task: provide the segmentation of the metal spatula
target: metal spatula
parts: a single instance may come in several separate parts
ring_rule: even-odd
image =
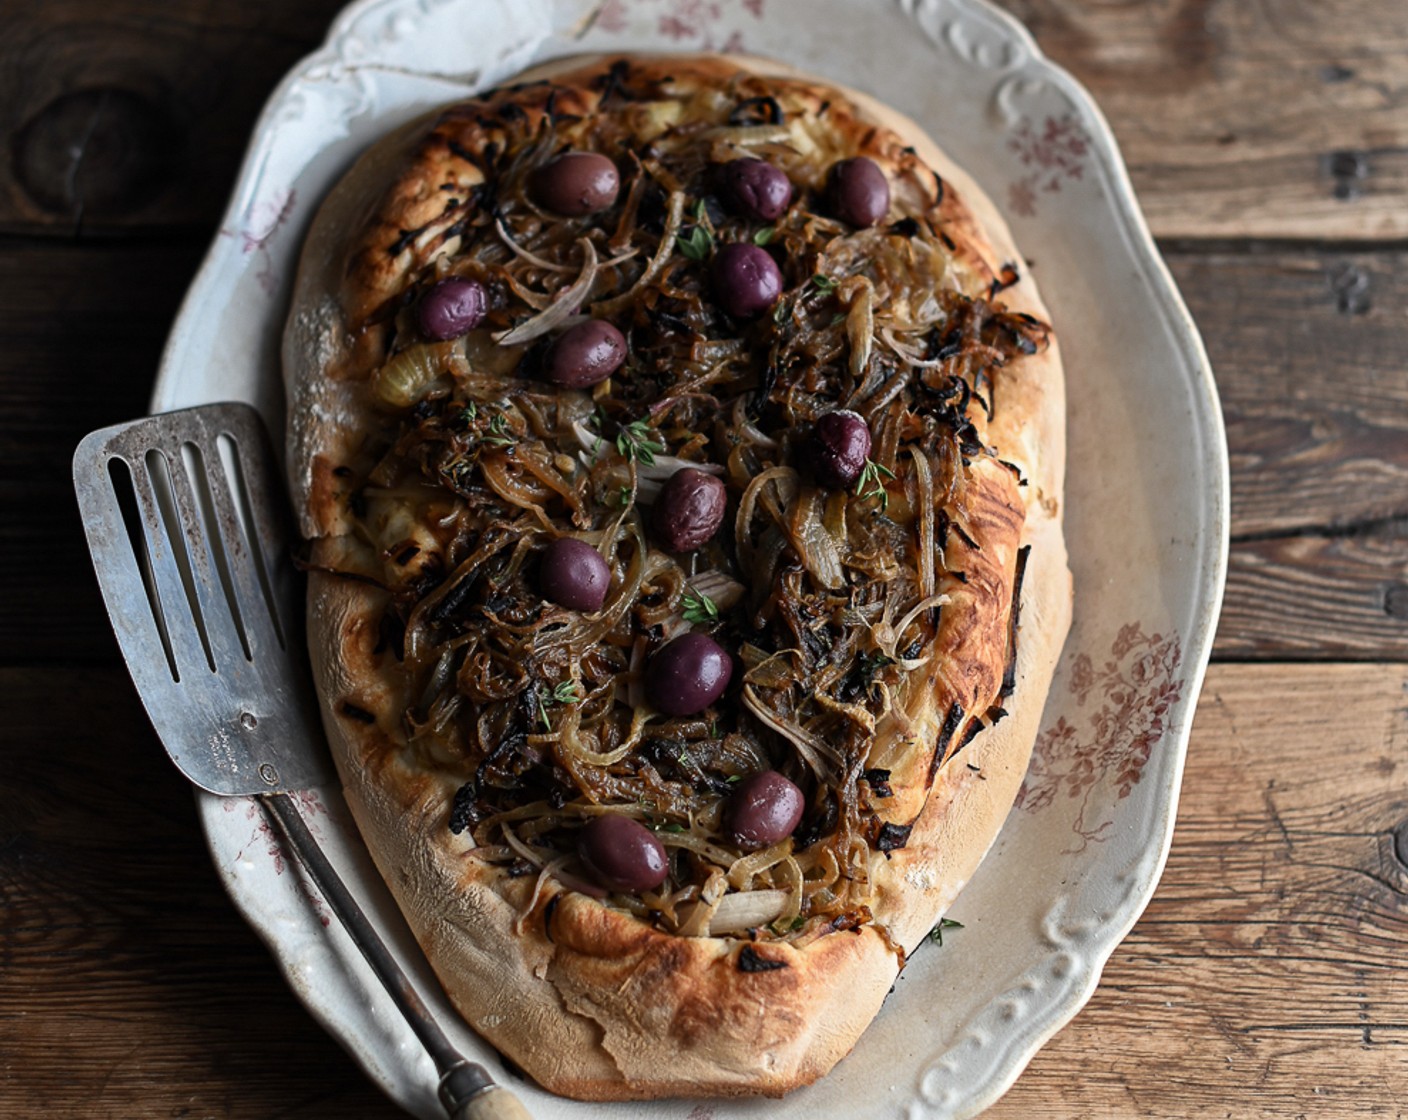
[[[269,440],[256,410],[243,404],[217,404],[159,415],[93,432],[80,443],[74,458],[75,486],[99,583],[124,656],[145,708],[170,757],[191,781],[214,794],[258,796],[428,1052],[440,1073],[439,1098],[454,1120],[529,1120],[517,1099],[454,1049],[318,846],[288,794],[332,779],[301,636],[302,611]]]

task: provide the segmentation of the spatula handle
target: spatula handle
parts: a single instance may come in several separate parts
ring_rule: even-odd
[[[434,1062],[441,1076],[439,1096],[452,1120],[532,1120],[514,1094],[494,1084],[484,1067],[462,1057],[449,1041],[315,840],[289,795],[268,793],[260,798],[283,831],[297,857],[343,925]]]
[[[495,1086],[464,1102],[458,1110],[453,1113],[452,1120],[531,1120],[529,1113],[513,1094],[504,1088]]]

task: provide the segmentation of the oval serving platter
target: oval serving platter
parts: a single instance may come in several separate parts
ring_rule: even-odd
[[[1028,776],[1001,837],[950,913],[962,926],[916,952],[879,1015],[852,1053],[821,1083],[778,1100],[579,1105],[515,1083],[536,1120],[724,1120],[838,1115],[935,1120],[973,1116],[999,1098],[1045,1040],[1073,1017],[1094,990],[1101,968],[1152,896],[1169,847],[1187,739],[1220,605],[1227,553],[1228,459],[1215,387],[1202,343],[1146,229],[1114,140],[1088,93],[1041,54],[1017,22],[977,0],[363,0],[337,18],[324,46],[285,77],[261,115],[224,222],[172,330],[151,401],[154,412],[215,400],[248,400],[282,431],[278,343],[302,236],[320,199],[361,150],[387,129],[556,55],[616,50],[723,50],[765,55],[869,92],[913,117],[983,185],[1006,215],[1050,306],[1066,359],[1069,424],[1066,530],[1076,585],[1075,622],[1055,681]],[[321,900],[288,862],[253,801],[200,796],[200,812],[213,859],[236,905],[267,942],[298,996],[392,1098],[418,1117],[441,1118],[433,1067]],[[324,845],[460,1047],[500,1072],[496,1055],[453,1014],[370,861],[335,788],[309,792],[304,804]]]

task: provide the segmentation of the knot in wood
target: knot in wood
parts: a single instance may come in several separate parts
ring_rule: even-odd
[[[86,215],[113,216],[130,212],[147,203],[173,164],[181,135],[164,111],[142,96],[127,90],[109,88],[80,91],[57,97],[26,122],[15,135],[15,177],[35,204],[49,213],[70,215],[78,222]]]
[[[1408,869],[1408,822],[1393,831],[1394,847],[1394,853],[1397,860],[1403,868]]]
[[[1347,202],[1362,196],[1362,184],[1369,176],[1370,170],[1368,153],[1362,151],[1350,150],[1340,150],[1329,154],[1327,158],[1327,169],[1334,182],[1333,194],[1336,199]]]
[[[1369,275],[1359,266],[1352,264],[1345,264],[1334,271],[1331,275],[1331,284],[1337,300],[1338,309],[1342,314],[1359,315],[1368,313],[1372,306]]]
[[[1396,619],[1408,620],[1408,585],[1401,583],[1395,583],[1387,586],[1384,592],[1383,609],[1386,614]]]

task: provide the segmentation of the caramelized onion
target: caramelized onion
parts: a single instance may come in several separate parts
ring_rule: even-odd
[[[745,930],[764,926],[774,921],[784,913],[789,903],[789,891],[775,889],[765,889],[738,893],[728,893],[721,898],[709,919],[707,930],[709,936],[741,932]]]
[[[642,274],[630,288],[616,296],[592,305],[592,315],[598,317],[612,315],[628,307],[642,290],[652,283],[669,262],[676,252],[676,239],[682,226],[685,206],[687,198],[683,191],[677,190],[671,193],[668,205],[668,214],[663,233],[655,253]]]
[[[827,782],[834,781],[836,776],[844,767],[843,760],[835,748],[817,736],[770,710],[761,700],[751,685],[745,684],[742,690],[743,703],[763,724],[792,743],[808,766],[817,777]]]
[[[597,275],[598,263],[595,247],[587,238],[581,238],[578,243],[582,247],[583,265],[576,281],[557,295],[550,306],[507,330],[495,333],[492,337],[502,346],[516,346],[525,344],[566,324],[569,319],[576,314],[589,295]]]

